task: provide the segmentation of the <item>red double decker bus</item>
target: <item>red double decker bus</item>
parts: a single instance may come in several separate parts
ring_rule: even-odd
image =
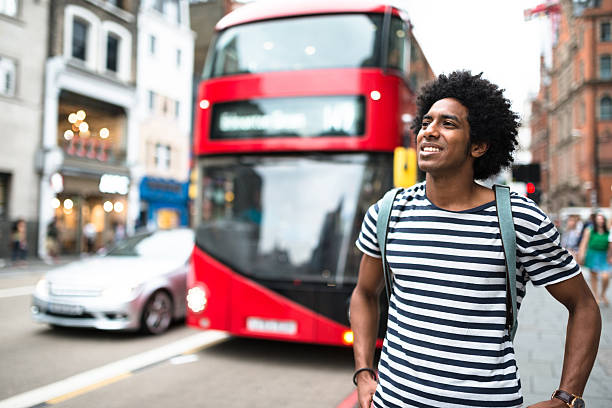
[[[348,318],[349,297],[355,285],[361,254],[354,245],[366,209],[393,185],[393,150],[409,142],[408,127],[415,109],[413,88],[434,76],[413,37],[406,15],[390,5],[368,1],[306,1],[255,2],[237,9],[219,21],[199,89],[194,130],[194,155],[197,159],[196,242],[188,285],[188,325],[223,330],[236,335],[326,344],[351,344]]]

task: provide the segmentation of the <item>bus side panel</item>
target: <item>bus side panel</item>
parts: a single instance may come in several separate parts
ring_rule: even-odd
[[[240,336],[326,344],[346,345],[342,337],[349,328],[333,321],[294,302],[265,287],[235,273],[197,248],[194,251],[194,279],[190,281],[192,287],[196,285],[204,286],[205,291],[209,294],[207,306],[203,312],[198,313],[188,310],[188,324],[195,327],[225,330]]]

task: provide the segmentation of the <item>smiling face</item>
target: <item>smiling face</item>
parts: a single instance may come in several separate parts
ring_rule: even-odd
[[[470,174],[473,179],[473,163],[476,158],[481,156],[486,152],[487,146],[483,144],[470,144],[470,126],[468,120],[468,109],[457,100],[452,98],[446,98],[436,101],[423,117],[421,127],[417,135],[417,151],[418,165],[421,170],[433,176],[442,175]]]

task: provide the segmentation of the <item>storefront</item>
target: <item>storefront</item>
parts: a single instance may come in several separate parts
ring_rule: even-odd
[[[189,183],[149,177],[144,177],[141,182],[140,187],[141,210],[142,212],[141,223],[146,225],[150,228],[155,228],[164,229],[188,225],[188,191]]]
[[[53,201],[55,220],[58,233],[58,247],[60,253],[71,253],[94,252],[103,247],[111,244],[117,239],[125,235],[125,227],[127,219],[127,189],[129,185],[129,177],[118,174],[87,175],[83,174],[77,175],[63,174],[63,191],[57,194]]]

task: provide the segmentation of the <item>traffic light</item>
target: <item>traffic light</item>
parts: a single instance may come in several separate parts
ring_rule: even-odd
[[[539,204],[541,197],[541,191],[536,187],[534,183],[530,182],[526,182],[526,187],[527,197],[534,201],[537,204]]]
[[[540,182],[540,163],[532,163],[528,164],[512,165],[512,176],[514,181],[521,182],[527,182],[536,183]]]

